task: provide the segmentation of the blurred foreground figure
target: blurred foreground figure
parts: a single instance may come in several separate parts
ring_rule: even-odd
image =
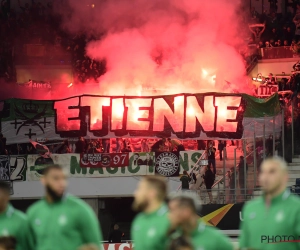
[[[283,250],[281,249],[293,250],[300,249],[300,243],[299,239],[300,233],[300,199],[290,193],[287,189],[288,176],[287,165],[281,158],[275,157],[264,160],[262,164],[259,179],[263,192],[262,196],[254,200],[247,203],[244,207],[242,213],[242,218],[240,240],[240,248],[243,249],[276,250]]]
[[[0,250],[14,250],[18,249],[16,247],[16,239],[14,237],[8,236],[6,237],[0,237]]]
[[[170,198],[169,205],[169,214],[171,223],[173,227],[178,228],[173,232],[176,236],[178,234],[190,238],[192,244],[194,249],[217,250],[233,250],[233,245],[227,237],[221,233],[221,231],[211,226],[208,226],[198,218],[197,212],[201,207],[200,202],[198,196],[193,194],[184,192],[184,193],[177,194]]]
[[[169,220],[167,214],[168,211],[167,206],[164,202],[166,198],[167,192],[167,186],[165,180],[161,177],[151,176],[147,176],[140,181],[134,195],[135,199],[133,205],[133,209],[138,212],[140,212],[135,219],[132,225],[131,233],[134,244],[134,250],[165,250],[167,243],[167,233],[169,229],[170,225]]]
[[[45,189],[45,197],[31,206],[28,211],[28,217],[30,228],[31,236],[33,243],[33,250],[55,249],[70,250],[75,250],[83,246],[90,244],[95,244],[99,250],[101,249],[101,245],[102,237],[98,221],[92,209],[83,201],[73,196],[66,194],[65,193],[67,185],[67,175],[59,165],[51,165],[45,169],[41,181]]]
[[[8,248],[4,248],[4,245],[13,245],[12,238],[10,237],[14,237],[16,242],[16,250],[29,250],[29,247],[27,243],[27,237],[26,235],[28,231],[26,215],[19,211],[15,209],[9,204],[10,192],[10,186],[8,182],[2,182],[1,180],[0,185],[0,248],[6,249]]]
[[[181,236],[178,237],[171,240],[169,248],[169,250],[194,250],[194,249],[191,242],[185,237]]]

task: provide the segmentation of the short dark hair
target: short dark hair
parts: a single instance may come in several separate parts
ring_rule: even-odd
[[[188,175],[187,171],[186,170],[184,171],[183,172],[184,175]]]
[[[168,249],[170,250],[174,250],[181,249],[183,247],[191,249],[193,249],[193,247],[191,243],[187,238],[183,236],[178,236],[180,237],[177,237],[171,240],[170,244]]]
[[[146,181],[149,185],[157,190],[157,198],[161,201],[162,201],[166,200],[167,196],[167,185],[165,179],[165,178],[157,176],[145,176],[143,180]]]
[[[47,175],[51,170],[63,170],[63,169],[60,165],[54,164],[50,165],[48,165],[48,166],[44,168],[42,172],[43,172],[43,175]]]
[[[169,197],[169,202],[173,201],[177,201],[180,207],[187,207],[193,211],[195,213],[197,213],[201,208],[201,203],[198,196],[194,194],[185,192],[177,194],[179,193],[171,195],[170,199]]]
[[[7,250],[14,250],[16,249],[16,245],[17,241],[16,241],[15,237],[9,236],[2,236],[4,237],[0,237],[0,246]]]
[[[1,181],[0,182],[0,190],[1,190],[8,193],[9,195],[10,191],[10,186],[9,182]]]

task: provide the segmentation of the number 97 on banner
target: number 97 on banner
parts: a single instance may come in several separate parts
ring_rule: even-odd
[[[127,167],[129,164],[129,154],[127,153],[111,153],[110,155],[109,153],[110,159],[110,167]]]

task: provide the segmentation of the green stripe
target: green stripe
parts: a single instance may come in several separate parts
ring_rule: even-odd
[[[267,98],[256,98],[252,96],[244,94],[242,95],[245,102],[246,102],[246,106],[244,114],[244,117],[248,117],[253,118],[263,117],[267,116],[268,117],[275,116],[279,114],[281,109],[280,106],[278,94],[277,93]]]

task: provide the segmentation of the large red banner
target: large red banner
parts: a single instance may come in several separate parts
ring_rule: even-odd
[[[95,154],[81,154],[80,157],[80,163],[81,167],[99,168],[100,167],[127,167],[129,164],[129,154],[127,153],[97,153]]]
[[[133,245],[129,243],[123,243],[119,244],[103,244],[103,249],[106,250],[131,250],[133,249]]]

